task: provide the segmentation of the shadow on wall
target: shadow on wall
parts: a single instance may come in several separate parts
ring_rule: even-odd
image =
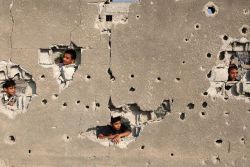
[[[72,42],[71,41],[70,45],[54,45],[48,48],[43,48],[39,49],[39,54],[38,52],[39,60],[38,64],[45,68],[52,68],[53,70],[54,77],[55,77],[59,85],[59,91],[60,91],[68,87],[70,83],[73,79],[74,72],[76,71],[78,67],[81,63],[81,60],[82,48],[77,46]]]
[[[0,61],[0,73],[1,93],[0,112],[6,114],[9,118],[13,118],[19,113],[27,112],[26,111],[32,99],[32,97],[36,95],[36,85],[33,79],[32,80],[32,75],[27,72],[27,71],[20,67],[20,65],[12,63],[11,61]],[[9,91],[10,88],[12,88],[12,92],[11,90]]]
[[[120,143],[116,144],[116,146],[117,146],[121,148],[126,148],[128,144],[136,140],[137,137],[139,137],[145,126],[151,123],[158,122],[159,122],[165,118],[165,116],[171,113],[171,105],[173,102],[173,100],[163,100],[163,101],[157,109],[153,110],[145,111],[141,110],[139,106],[136,103],[123,105],[124,106],[117,107],[113,104],[111,99],[110,97],[109,104],[110,113],[111,117],[120,117],[122,118],[121,122],[123,125],[131,127],[131,132],[132,132],[129,136],[122,138]],[[109,125],[105,126],[98,126],[91,128],[88,129],[84,135],[91,140],[99,143],[105,146],[107,146],[114,145],[114,143],[109,140],[98,139],[97,137],[101,132],[101,134],[105,134]]]

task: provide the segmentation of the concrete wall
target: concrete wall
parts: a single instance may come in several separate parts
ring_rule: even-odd
[[[241,167],[250,165],[250,147],[249,143],[250,113],[249,103],[244,100],[239,100],[232,97],[227,100],[204,94],[211,85],[206,75],[216,64],[223,42],[223,35],[236,39],[244,37],[249,40],[249,30],[244,34],[240,32],[242,25],[250,25],[250,0],[244,0],[214,0],[213,4],[216,11],[212,16],[207,13],[206,4],[211,5],[207,0],[142,0],[129,6],[128,19],[119,23],[107,23],[105,32],[98,28],[99,4],[103,1],[97,0],[0,0],[0,60],[9,60],[21,66],[32,75],[37,87],[37,96],[33,98],[27,112],[17,115],[15,119],[9,119],[4,114],[0,114],[0,166],[14,167],[33,166],[45,167],[112,166],[140,166],[144,167],[169,166],[236,166]],[[109,123],[110,117],[109,101],[110,97],[115,107],[135,103],[144,111],[155,110],[166,99],[173,99],[170,113],[161,121],[147,125],[136,141],[129,144],[127,149],[121,149],[115,146],[106,147],[81,136],[88,128]],[[38,65],[38,52],[40,48],[47,48],[54,44],[61,44],[68,45],[71,41],[83,49],[80,66],[74,75],[74,79],[70,86],[59,93],[57,84],[51,69],[44,68]],[[115,78],[110,80],[109,68]],[[59,94],[57,99],[53,98],[53,94]],[[46,104],[42,103],[44,99],[48,100]],[[128,91],[132,86],[135,91]],[[88,74],[91,79],[85,79]],[[64,102],[68,105],[63,107]]]

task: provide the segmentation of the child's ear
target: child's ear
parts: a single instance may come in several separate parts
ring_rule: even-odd
[[[5,88],[2,89],[6,92],[8,90]]]

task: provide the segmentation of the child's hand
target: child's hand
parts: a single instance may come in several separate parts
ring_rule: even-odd
[[[118,144],[120,141],[120,135],[116,135],[112,140],[112,142],[115,142],[113,143]]]
[[[99,134],[98,137],[100,139],[104,139],[106,137],[102,134]]]

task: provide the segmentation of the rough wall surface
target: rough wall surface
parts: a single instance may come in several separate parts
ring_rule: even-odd
[[[243,33],[239,31],[243,25],[250,25],[250,0],[214,0],[215,10],[214,16],[205,13],[208,0],[144,0],[130,5],[127,22],[123,24],[111,24],[108,33],[103,33],[96,27],[101,0],[0,0],[0,60],[9,60],[20,65],[32,75],[37,87],[36,91],[37,96],[33,98],[27,112],[19,115],[14,119],[9,119],[4,114],[0,114],[0,166],[13,167],[25,166],[54,167],[99,166],[193,166],[250,166],[250,151],[249,138],[250,118],[249,103],[244,100],[214,98],[204,95],[210,85],[207,74],[215,65],[223,43],[222,35],[238,39],[244,37],[249,40],[249,32]],[[85,137],[78,137],[89,128],[109,123],[110,117],[109,101],[110,97],[115,107],[136,103],[144,111],[157,109],[164,99],[172,99],[171,113],[159,122],[147,125],[135,142],[130,143],[125,150],[114,146],[106,147],[92,141]],[[72,41],[82,49],[81,65],[74,75],[74,79],[68,88],[59,93],[57,84],[50,69],[43,68],[38,65],[38,50],[56,44],[68,44]],[[58,98],[53,98],[53,94],[58,94]],[[108,69],[112,71],[112,78]],[[41,102],[46,99],[46,103]]]

